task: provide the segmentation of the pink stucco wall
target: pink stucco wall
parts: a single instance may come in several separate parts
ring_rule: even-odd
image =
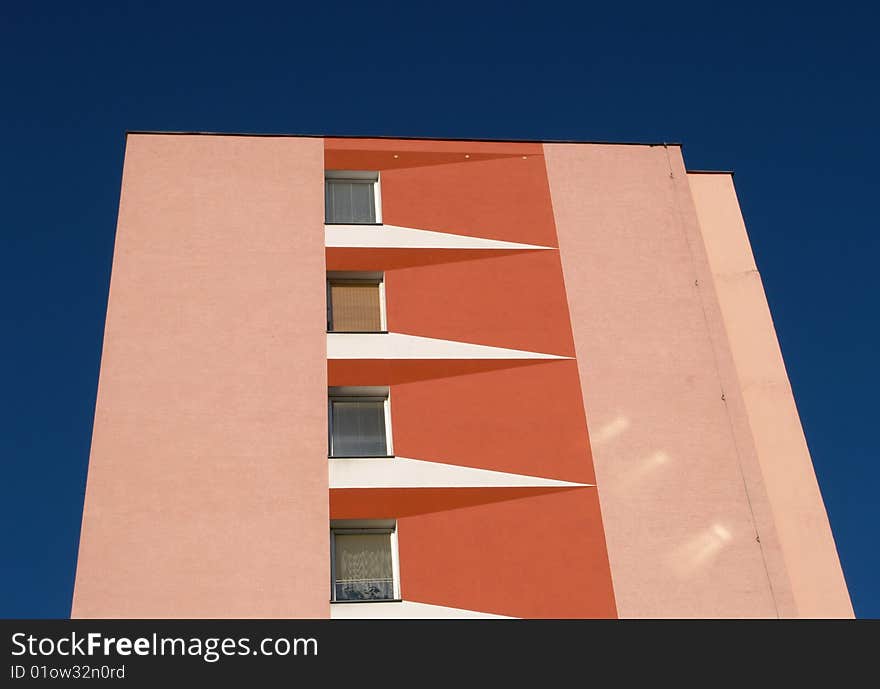
[[[798,616],[813,618],[853,618],[853,610],[790,386],[761,280],[754,261],[731,176],[723,174],[689,174],[688,178],[730,343],[736,370],[787,570],[789,574]]]
[[[792,617],[796,611],[735,370],[679,147],[546,144],[545,153],[616,600],[620,617]]]
[[[128,140],[72,616],[76,617],[328,617],[329,574],[323,211],[323,143],[321,139],[204,136],[130,135]]]

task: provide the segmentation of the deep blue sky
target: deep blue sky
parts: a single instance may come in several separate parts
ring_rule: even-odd
[[[680,141],[690,169],[732,169],[857,614],[880,618],[880,467],[877,449],[880,336],[878,316],[878,224],[880,90],[876,33],[880,12],[867,3],[818,5],[807,3],[535,3],[529,8],[512,3],[259,2],[8,2],[0,10],[0,121],[2,125],[0,199],[3,314],[2,361],[0,617],[63,617],[69,614],[116,219],[126,129],[498,138]]]

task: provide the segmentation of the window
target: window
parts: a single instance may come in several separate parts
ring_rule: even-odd
[[[331,522],[331,602],[360,601],[384,601],[400,599],[398,554],[396,523],[392,520],[343,520]]]
[[[384,304],[385,300],[383,275],[379,273],[339,272],[327,273],[327,327],[329,332],[382,332],[386,331]]]
[[[329,457],[392,457],[392,446],[391,442],[389,392],[387,387],[330,387],[329,392]]]
[[[325,174],[325,222],[332,224],[381,224],[381,198],[378,172],[334,170],[327,170]]]

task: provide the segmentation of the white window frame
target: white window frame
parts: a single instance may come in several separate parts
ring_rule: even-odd
[[[394,456],[391,424],[390,391],[389,387],[369,386],[346,386],[342,387],[329,387],[328,392],[328,458],[356,459],[390,458]],[[386,456],[370,457],[350,457],[333,455],[333,401],[382,401],[384,409]]]
[[[402,600],[400,577],[398,538],[397,520],[330,520],[330,562],[331,566],[330,591],[330,603],[371,603],[398,602]],[[344,535],[369,534],[386,534],[390,534],[390,544],[392,564],[392,599],[362,600],[358,601],[336,600],[336,553],[335,538],[337,534]]]
[[[338,223],[326,221],[326,208],[325,211],[325,224],[336,225],[361,225],[370,226],[383,224],[381,185],[381,176],[379,171],[349,170],[325,170],[324,176],[326,188],[326,180],[341,180],[365,183],[373,183],[374,204],[375,212],[375,223]]]
[[[332,315],[331,282],[335,281],[354,282],[363,282],[367,284],[379,284],[380,331],[358,331],[359,334],[368,334],[372,332],[387,333],[387,317],[384,272],[348,271],[328,271],[326,279],[327,325],[327,332],[346,333],[350,331],[336,331],[332,329]]]

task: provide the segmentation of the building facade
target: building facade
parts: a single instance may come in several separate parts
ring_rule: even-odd
[[[730,174],[687,172],[679,146],[164,134],[128,135],[72,616],[83,618],[237,618],[512,617],[517,618],[852,617],[852,608]]]

